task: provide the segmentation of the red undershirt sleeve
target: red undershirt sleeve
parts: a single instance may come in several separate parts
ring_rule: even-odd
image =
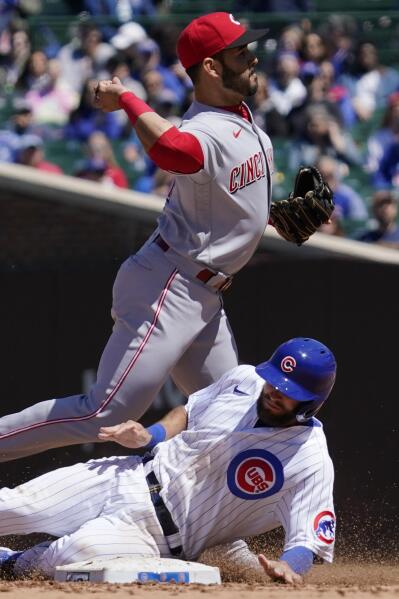
[[[176,127],[172,127],[160,136],[148,152],[149,156],[160,168],[177,173],[188,174],[196,173],[204,167],[204,155],[199,141],[191,134],[187,132],[181,132]],[[126,112],[134,127],[137,120],[144,112],[154,112],[152,108],[131,92],[124,92],[119,99],[119,104]]]
[[[185,174],[193,174],[204,168],[204,155],[200,144],[197,138],[191,133],[179,131],[175,126],[165,131],[150,149],[148,154],[153,161],[161,168],[168,171]]]

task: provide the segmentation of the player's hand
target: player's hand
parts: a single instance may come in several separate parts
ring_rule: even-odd
[[[139,423],[131,420],[111,427],[101,427],[97,437],[103,441],[113,441],[122,445],[122,446],[134,449],[140,448],[146,446],[152,438],[151,434]]]
[[[119,78],[115,77],[111,80],[103,80],[98,82],[94,89],[94,106],[106,112],[111,112],[120,109],[119,100],[119,96],[123,93],[130,90],[123,86]]]
[[[262,553],[258,557],[258,561],[263,568],[267,575],[274,580],[290,584],[301,584],[303,581],[302,577],[294,572],[288,564],[288,563],[284,561],[280,561],[270,560],[266,558]]]

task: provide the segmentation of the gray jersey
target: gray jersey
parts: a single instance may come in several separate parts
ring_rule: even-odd
[[[180,255],[204,264],[215,270],[228,274],[233,274],[242,268],[252,256],[268,222],[271,193],[271,176],[273,172],[273,151],[269,137],[259,128],[235,113],[194,102],[183,118],[181,130],[192,133],[200,142],[204,156],[204,168],[193,175],[177,175],[171,189],[162,215],[159,220],[159,231],[163,239]]]
[[[221,285],[226,284],[226,275],[235,274],[249,259],[255,250],[268,220],[271,193],[272,149],[269,138],[254,125],[235,113],[194,103],[184,119],[182,130],[192,132],[203,146],[204,168],[196,174],[177,176],[159,223],[159,232],[167,245],[162,247],[153,242],[158,238],[154,234],[138,253],[124,262],[119,271],[114,285],[112,314],[115,321],[112,334],[102,354],[95,383],[87,393],[43,401],[21,412],[0,418],[0,462],[14,459],[53,447],[71,444],[97,441],[98,426],[113,425],[129,418],[139,419],[150,405],[169,375],[186,395],[209,385],[237,364],[237,352],[234,338],[219,296]],[[218,273],[205,280],[198,276],[206,266]]]
[[[217,383],[192,395],[187,404],[188,430],[156,447],[153,468],[162,485],[161,494],[180,531],[185,554],[188,559],[196,558],[205,548],[248,536],[257,535],[282,525],[285,530],[285,550],[298,546],[305,546],[327,561],[332,561],[335,523],[332,492],[334,473],[321,423],[313,418],[308,424],[282,428],[274,427],[253,427],[258,419],[256,403],[264,383],[252,366],[239,366],[226,374]]]

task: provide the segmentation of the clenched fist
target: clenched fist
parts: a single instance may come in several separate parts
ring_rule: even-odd
[[[119,78],[115,77],[111,80],[105,80],[99,81],[94,89],[94,105],[105,112],[111,112],[120,109],[119,100],[119,96],[123,93],[130,90],[123,86]]]

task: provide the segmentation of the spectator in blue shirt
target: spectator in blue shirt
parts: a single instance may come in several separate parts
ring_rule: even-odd
[[[345,74],[340,78],[340,82],[346,86],[351,92],[353,106],[360,120],[367,120],[371,118],[375,110],[386,106],[388,97],[399,88],[399,72],[394,68],[380,64],[378,49],[375,44],[371,42],[363,41],[358,46],[353,72],[350,74]]]
[[[164,88],[168,89],[175,94],[177,102],[182,103],[186,94],[188,85],[188,81],[184,81],[178,77],[173,67],[166,67],[161,64],[161,54],[159,45],[155,41],[149,38],[137,44],[137,50],[140,66],[139,78],[142,79],[145,73],[151,70],[155,70],[162,76]]]
[[[102,0],[100,3],[99,0],[84,0],[84,7],[87,12],[94,16],[104,16],[113,17],[121,23],[127,22],[139,16],[152,16],[156,15],[156,8],[154,5],[153,0]]]
[[[399,189],[399,140],[389,144],[382,157],[379,167],[373,176],[373,183],[375,188],[394,188]]]
[[[357,165],[361,163],[361,157],[358,149],[350,133],[341,127],[337,119],[332,116],[324,105],[318,105],[309,104],[304,113],[303,132],[293,143],[289,151],[288,158],[288,164],[289,170],[295,171],[301,164],[311,164],[316,162],[323,155],[327,155],[349,165]]]
[[[399,92],[396,92],[389,97],[389,102],[383,123],[383,128],[377,131],[368,141],[368,156],[367,167],[372,175],[372,181],[375,188],[394,188],[399,189]]]
[[[382,120],[381,127],[370,136],[367,142],[367,149],[366,170],[372,174],[376,173],[380,167],[382,159],[386,151],[395,141],[399,139],[399,90],[389,96],[387,107]]]
[[[394,248],[399,250],[399,228],[397,223],[398,209],[398,202],[397,198],[391,190],[377,190],[373,196],[372,207],[375,222],[364,231],[358,238],[361,241],[378,244]]]
[[[8,121],[0,131],[0,162],[15,162],[19,152],[22,138],[27,134],[39,136],[43,139],[48,138],[47,128],[33,124],[32,111],[28,103],[22,98],[16,97],[13,102],[13,111],[11,116]]]
[[[347,166],[343,164],[339,164],[336,160],[328,156],[321,156],[316,165],[333,192],[335,204],[335,212],[340,219],[345,219],[365,221],[368,217],[368,212],[364,201],[358,193],[348,185],[342,182],[344,171],[348,172]]]
[[[94,108],[92,103],[93,91],[96,81],[88,79],[85,83],[80,102],[78,107],[71,113],[69,121],[64,130],[66,139],[72,139],[82,141],[86,141],[94,131],[102,131],[109,139],[117,139],[121,137],[124,125],[113,112],[107,113],[98,110]]]

